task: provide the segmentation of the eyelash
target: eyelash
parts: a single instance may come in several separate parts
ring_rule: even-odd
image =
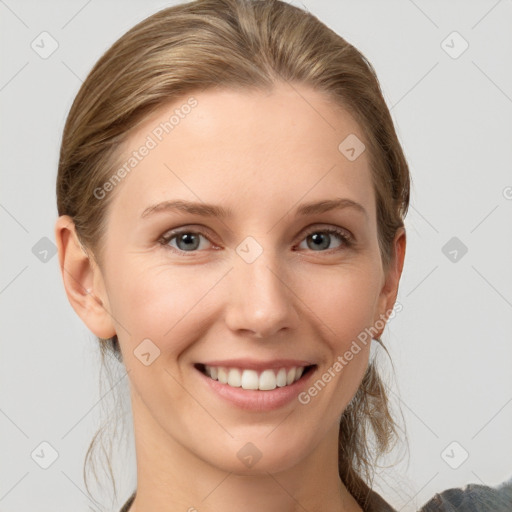
[[[348,249],[352,247],[354,243],[353,237],[346,232],[346,231],[339,228],[312,228],[305,233],[301,241],[313,234],[318,233],[326,233],[338,236],[342,243],[341,247],[319,251],[313,251],[311,252],[330,253],[333,251],[340,251],[344,249]],[[160,238],[159,242],[166,248],[174,252],[188,257],[200,251],[197,250],[193,251],[184,251],[170,246],[169,242],[180,235],[185,234],[189,234],[200,235],[207,239],[211,243],[213,243],[203,231],[196,231],[189,229],[178,229],[167,233]]]

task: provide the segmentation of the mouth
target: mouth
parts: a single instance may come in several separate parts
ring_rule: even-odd
[[[222,366],[212,366],[200,363],[198,363],[193,366],[204,375],[210,379],[233,388],[240,388],[246,390],[270,391],[279,388],[285,388],[292,385],[296,382],[307,377],[315,369],[316,365],[296,366],[283,366],[279,368],[270,368],[258,370],[245,368]]]

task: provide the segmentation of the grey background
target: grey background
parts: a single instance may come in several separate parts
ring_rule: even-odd
[[[411,206],[406,222],[408,245],[399,298],[404,309],[389,324],[383,339],[391,353],[396,370],[390,393],[404,411],[411,453],[393,468],[379,469],[374,488],[401,511],[414,511],[436,492],[471,482],[495,485],[512,476],[512,338],[512,68],[512,1],[364,1],[306,0],[303,5],[365,54],[376,69],[410,166],[413,181]],[[1,69],[0,73],[1,165],[0,218],[2,239],[0,289],[2,332],[0,366],[0,512],[86,510],[93,506],[85,494],[82,473],[84,454],[101,418],[101,409],[112,410],[110,387],[98,389],[99,365],[95,340],[70,307],[62,285],[57,256],[50,251],[56,217],[55,184],[60,138],[68,110],[82,80],[102,53],[131,26],[156,11],[177,2],[151,1],[30,1],[0,0]],[[120,495],[119,506],[136,485],[132,438],[121,435],[127,441],[115,466]],[[44,59],[31,46],[41,40],[43,30],[59,43],[57,50]],[[458,58],[448,55],[462,49],[462,40],[446,37],[456,30],[470,46]],[[49,443],[59,456],[47,470],[39,466],[52,452],[43,442]],[[128,393],[127,380],[120,372],[115,390]],[[108,502],[106,493],[99,501]]]

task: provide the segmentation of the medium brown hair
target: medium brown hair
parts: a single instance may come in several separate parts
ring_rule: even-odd
[[[69,215],[73,219],[80,242],[97,262],[101,263],[107,213],[114,191],[100,201],[94,194],[113,174],[119,164],[125,142],[137,126],[158,109],[188,94],[215,87],[270,90],[278,80],[310,86],[350,113],[361,128],[368,153],[376,202],[378,238],[383,268],[388,269],[393,257],[393,239],[398,229],[403,227],[409,203],[409,169],[373,67],[358,50],[308,12],[278,0],[199,0],[162,10],[142,21],[117,40],[95,65],[80,89],[70,110],[63,133],[57,180],[57,202],[59,215]],[[389,399],[375,364],[371,361],[355,396],[343,413],[340,424],[339,473],[348,490],[363,507],[371,484],[377,459],[393,447],[397,438],[397,425],[390,412]],[[102,364],[107,353],[122,361],[118,340],[116,336],[107,340],[99,339]],[[84,466],[84,479],[87,460],[97,439],[98,432],[89,447]]]

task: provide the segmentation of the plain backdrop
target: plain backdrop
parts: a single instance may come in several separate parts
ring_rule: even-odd
[[[411,205],[406,222],[408,240],[406,260],[398,300],[404,309],[390,322],[383,339],[392,355],[396,371],[390,393],[404,411],[411,453],[395,466],[378,471],[374,488],[399,510],[413,511],[439,491],[472,482],[497,485],[512,475],[512,141],[512,0],[434,1],[418,0],[368,1],[306,0],[302,5],[364,53],[375,68],[413,175]],[[1,187],[0,192],[1,255],[0,276],[1,325],[0,390],[0,512],[49,512],[89,510],[93,505],[85,493],[82,470],[85,451],[100,423],[102,406],[110,397],[109,389],[98,389],[99,359],[94,336],[86,329],[67,302],[54,249],[54,225],[56,218],[55,182],[61,134],[67,113],[83,79],[104,51],[138,21],[175,2],[78,0],[58,1],[0,0],[1,67],[0,72]],[[115,470],[122,504],[136,484],[132,442],[129,437]],[[127,379],[120,377],[116,390],[127,393]]]

